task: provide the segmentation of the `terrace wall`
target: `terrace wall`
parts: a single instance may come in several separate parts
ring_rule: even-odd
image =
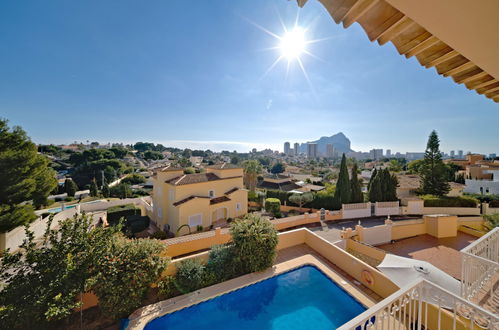
[[[399,201],[394,201],[396,202],[376,202],[375,205],[375,215],[378,216],[398,215],[402,212],[399,205]]]
[[[346,204],[342,204],[342,211],[343,219],[357,218],[370,217],[371,215],[371,203],[369,202],[367,203],[360,203]]]

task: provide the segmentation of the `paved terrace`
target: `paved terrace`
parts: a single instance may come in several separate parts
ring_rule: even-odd
[[[461,280],[461,256],[459,251],[477,239],[476,237],[462,232],[458,232],[457,237],[443,238],[439,239],[427,234],[400,240],[392,244],[384,244],[376,247],[390,253],[404,257],[413,258],[418,260],[427,261],[457,279]]]

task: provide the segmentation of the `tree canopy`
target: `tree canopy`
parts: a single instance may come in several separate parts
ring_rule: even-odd
[[[425,153],[425,156],[420,169],[419,172],[421,178],[420,185],[420,193],[440,196],[446,195],[450,190],[450,186],[448,182],[448,170],[442,160],[442,156],[439,147],[440,142],[436,131],[432,131],[429,137]]]
[[[120,233],[121,226],[100,227],[94,228],[90,225],[93,218],[83,215],[61,221],[58,230],[49,230],[50,222],[40,245],[36,244],[33,233],[27,230],[27,239],[16,253],[5,252],[0,263],[0,280],[3,285],[0,295],[0,323],[3,327],[13,329],[54,328],[55,322],[63,319],[74,313],[74,309],[81,305],[77,298],[79,294],[91,290],[98,295],[100,308],[106,313],[114,317],[122,317],[140,306],[150,285],[158,279],[161,272],[167,265],[168,259],[162,258],[158,255],[164,248],[163,244],[156,240],[126,240]]]
[[[258,175],[262,173],[263,168],[261,164],[258,160],[247,160],[242,163],[244,170],[244,181],[246,188],[253,192],[255,191],[257,184]]]
[[[7,231],[21,225],[27,224],[36,218],[33,209],[30,205],[21,205],[21,203],[32,200],[34,206],[39,207],[47,204],[47,196],[57,187],[57,181],[55,178],[55,172],[49,167],[49,162],[44,156],[37,153],[37,147],[29,138],[23,129],[19,127],[8,128],[8,121],[0,118],[0,228],[0,232]]]
[[[285,166],[284,164],[280,162],[276,162],[271,168],[271,170],[270,170],[272,174],[276,174],[283,173],[285,170]]]

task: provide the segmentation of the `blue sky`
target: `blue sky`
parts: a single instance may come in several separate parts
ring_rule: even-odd
[[[454,82],[420,66],[414,58],[408,60],[399,55],[391,43],[382,47],[370,42],[358,24],[347,29],[335,24],[319,1],[311,0],[300,11],[294,1],[279,0],[225,1],[150,0],[146,1],[33,1],[2,1],[0,7],[0,115],[25,129],[36,143],[66,143],[74,141],[127,142],[148,141],[183,147],[240,150],[269,147],[282,149],[283,141],[303,142],[342,131],[351,139],[353,149],[389,148],[393,151],[419,151],[424,149],[429,132],[435,128],[441,136],[441,150],[460,149],[484,153],[499,152],[498,105]],[[326,39],[307,46],[307,50],[323,60],[306,55],[301,57],[309,77],[310,85],[295,60],[286,75],[286,61],[279,62],[269,73],[264,74],[281,53],[274,48],[279,41],[256,27],[255,23],[279,35],[284,33],[278,16],[291,28],[298,12],[300,25],[307,27],[306,39]]]

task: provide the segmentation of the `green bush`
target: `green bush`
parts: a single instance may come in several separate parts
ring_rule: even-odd
[[[133,234],[140,232],[148,228],[150,223],[150,221],[149,217],[145,216],[135,215],[129,215],[127,216],[126,217],[125,226],[127,230],[128,230]]]
[[[166,239],[168,235],[167,234],[167,233],[161,230],[160,230],[156,232],[151,235],[151,238],[156,239],[162,240]]]
[[[271,213],[275,216],[281,215],[280,214],[280,206],[281,204],[279,199],[275,198],[267,198],[265,201],[265,209],[266,211]]]
[[[243,273],[248,273],[263,270],[272,266],[276,254],[275,250],[278,242],[277,231],[269,220],[255,214],[248,214],[243,219],[233,222],[230,228],[231,234],[234,244],[236,259],[239,269]]]
[[[107,212],[107,219],[108,223],[113,224],[117,224],[122,217],[125,218],[129,215],[134,215],[139,214],[140,216],[140,209],[136,208],[134,204],[127,204],[125,205],[115,206],[108,209]]]
[[[136,173],[132,174],[123,179],[121,182],[122,183],[133,185],[138,184],[145,183],[146,181],[145,177],[139,174],[134,174]]]
[[[477,207],[478,203],[478,200],[472,197],[466,196],[459,196],[455,197],[443,196],[424,195],[420,196],[424,201],[424,206],[427,207]]]
[[[201,262],[196,259],[186,259],[188,260],[181,261],[177,267],[177,272],[175,278],[175,285],[178,290],[183,294],[191,292],[201,288],[205,286],[205,281],[206,277],[205,273],[205,266]]]
[[[175,278],[172,276],[168,276],[164,278],[163,278],[157,283],[159,295],[163,298],[166,299],[174,297],[178,295],[180,295],[180,291],[176,288],[175,283]]]
[[[155,240],[145,239],[141,239],[131,240],[123,238],[118,238],[111,244],[110,249],[106,256],[101,260],[97,276],[93,280],[92,290],[99,297],[99,305],[105,314],[118,318],[128,315],[142,304],[151,285],[159,279],[160,275],[168,265],[168,260],[158,255],[165,249],[164,244]]]
[[[490,215],[484,215],[484,228],[487,232],[499,226],[499,214],[494,214]]]
[[[281,204],[282,205],[286,204],[287,205],[296,205],[289,201],[289,196],[293,194],[288,192],[277,190],[267,190],[266,193],[266,197],[269,198],[276,198],[280,200]]]
[[[238,276],[239,274],[235,260],[235,249],[233,245],[218,245],[212,247],[209,255],[209,259],[206,267],[208,271],[214,274],[215,280],[217,282],[222,282]]]

